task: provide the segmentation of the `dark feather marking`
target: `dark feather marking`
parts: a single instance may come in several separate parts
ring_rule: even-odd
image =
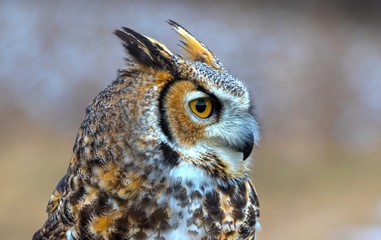
[[[77,188],[76,192],[72,193],[72,196],[71,194],[69,201],[70,199],[70,204],[72,205],[76,205],[84,196],[86,192],[84,187],[81,184],[78,189]]]
[[[161,46],[151,41],[147,38],[131,29],[124,27],[121,28],[125,31],[115,30],[114,33],[124,42],[124,46],[130,54],[134,57],[140,62],[147,66],[157,67],[156,68],[169,70],[173,75],[177,76],[179,71],[174,67],[174,63],[172,59],[169,59],[162,55],[160,51],[165,51]],[[149,52],[149,56],[139,45],[139,43],[146,47]]]
[[[169,141],[173,141],[173,136],[170,130],[166,112],[165,98],[168,93],[170,87],[175,83],[175,79],[168,81],[164,87],[163,88],[158,100],[159,102],[160,120],[159,122],[162,130],[164,134],[165,134]]]
[[[221,222],[223,217],[223,211],[221,210],[220,203],[220,199],[219,195],[216,191],[212,190],[214,191],[207,192],[205,196],[205,208],[208,212],[211,219],[218,222]]]
[[[55,190],[61,193],[63,193],[65,188],[67,176],[66,173],[61,179],[57,185]]]
[[[98,216],[108,212],[111,212],[109,211],[113,208],[107,202],[109,198],[110,198],[106,192],[102,191],[101,190],[98,196],[97,202],[93,205],[93,211],[96,216]]]
[[[249,181],[250,191],[250,200],[254,205],[259,207],[259,203],[258,196],[257,197],[256,192],[252,183],[250,182],[252,181]]]
[[[139,229],[141,230],[134,235],[134,238],[139,239],[143,239],[141,240],[146,239],[148,238],[147,234],[142,230],[144,229]]]
[[[114,34],[118,36],[124,43],[123,45],[130,55],[132,55],[136,60],[145,65],[153,65],[153,62],[150,55],[149,55],[139,47],[138,37],[137,33],[130,29],[122,28],[126,31],[116,30],[115,29]]]
[[[174,166],[178,164],[179,162],[179,154],[167,145],[168,144],[162,143],[160,146],[163,154],[164,162],[170,165],[170,166]]]
[[[188,234],[190,235],[197,236],[198,234],[198,232],[194,230],[188,230]]]
[[[202,194],[197,190],[196,190],[192,192],[190,196],[192,200],[199,199],[203,198],[202,197]]]
[[[83,207],[80,212],[77,224],[78,224],[77,229],[79,230],[78,234],[80,239],[92,239],[92,235],[89,231],[88,227],[90,224],[92,216],[92,206],[88,205],[87,205]]]
[[[193,216],[197,218],[202,218],[203,216],[203,209],[201,205],[200,207],[195,209],[193,213]]]
[[[254,235],[255,231],[255,225],[257,221],[257,217],[256,212],[253,206],[249,206],[245,222],[242,224],[238,230],[239,233],[242,239],[246,239],[251,236]]]
[[[129,229],[131,224],[129,223],[128,212],[126,212],[119,218],[115,221],[114,227],[116,230],[111,234],[110,239],[121,239],[128,230]]]
[[[88,166],[85,166],[88,168],[89,172],[94,172],[91,170],[93,170],[100,167],[104,166],[106,163],[104,158],[96,156],[95,156],[91,158],[87,161]]]
[[[62,222],[66,225],[71,226],[75,224],[75,220],[73,215],[70,209],[71,205],[70,201],[68,199],[64,199],[63,202],[62,207],[59,214],[60,214]]]
[[[150,226],[156,228],[158,228],[163,231],[166,230],[161,228],[164,227],[168,229],[170,226],[167,221],[169,219],[169,215],[166,209],[166,207],[161,207],[163,208],[157,208],[153,213],[149,215],[149,218]]]
[[[235,219],[242,220],[245,216],[244,209],[247,203],[246,194],[247,188],[246,190],[246,185],[243,183],[238,183],[238,188],[236,193],[231,196],[231,203],[233,207],[233,209],[232,214]]]
[[[190,202],[190,198],[189,200],[187,189],[181,184],[181,178],[178,178],[175,182],[171,188],[172,188],[172,194],[174,197],[178,202],[177,204],[182,207],[186,207]]]
[[[190,199],[189,201],[186,188],[182,187],[184,188],[179,189],[179,191],[175,191],[175,195],[174,196],[176,200],[177,198],[178,202],[179,200],[178,205],[184,208],[190,203]]]
[[[144,209],[142,209],[137,205],[133,206],[129,209],[129,216],[137,222],[140,224],[137,226],[142,228],[145,227],[149,227],[149,220],[147,217],[147,215]]]
[[[233,196],[235,193],[235,185],[229,184],[227,185],[219,185],[218,188],[221,192],[222,190],[222,193],[227,195],[229,196]]]
[[[64,238],[66,231],[66,227],[59,222],[57,218],[57,212],[55,212],[55,213],[49,216],[44,225],[41,229],[40,229],[33,235],[32,240],[40,240],[59,239],[64,239]]]
[[[193,188],[194,185],[192,181],[188,180],[187,179],[186,184],[189,189]]]

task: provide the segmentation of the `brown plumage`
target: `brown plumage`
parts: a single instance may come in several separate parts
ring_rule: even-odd
[[[120,69],[118,78],[97,96],[87,109],[76,139],[70,164],[66,174],[59,183],[53,193],[48,204],[48,219],[32,239],[254,239],[259,212],[259,206],[255,189],[249,178],[247,159],[259,137],[259,131],[255,119],[249,111],[250,103],[248,91],[242,83],[230,75],[215,56],[186,30],[172,20],[168,22],[180,34],[187,57],[176,56],[159,42],[127,28],[115,31],[130,56],[125,67]]]

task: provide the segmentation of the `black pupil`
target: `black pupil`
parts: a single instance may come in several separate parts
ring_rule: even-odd
[[[206,104],[205,100],[201,99],[199,99],[198,101],[197,99],[196,106],[195,105],[196,109],[199,113],[203,113],[206,109]]]

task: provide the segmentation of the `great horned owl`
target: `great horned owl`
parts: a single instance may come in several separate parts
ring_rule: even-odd
[[[72,158],[66,174],[58,184],[51,197],[47,208],[48,218],[42,227],[34,234],[34,239],[254,239],[259,212],[259,206],[256,191],[250,179],[247,159],[259,137],[258,125],[250,110],[251,105],[248,91],[244,84],[229,74],[212,52],[175,21],[167,21],[181,37],[186,56],[175,55],[161,43],[125,27],[114,32],[121,39],[128,54],[127,65],[119,70],[118,78],[97,96],[86,110],[86,116],[80,127],[74,146]]]

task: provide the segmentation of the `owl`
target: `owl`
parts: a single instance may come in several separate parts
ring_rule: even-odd
[[[249,155],[259,139],[259,128],[256,120],[250,110],[252,106],[247,88],[227,71],[210,50],[176,22],[168,20],[173,29],[181,36],[184,56],[174,54],[160,42],[124,27],[113,32],[120,38],[127,53],[126,66],[120,69],[116,80],[100,93],[87,108],[85,118],[81,125],[76,138],[70,163],[66,173],[53,192],[47,206],[48,217],[42,227],[34,234],[33,239],[66,239],[70,240],[97,239],[254,239],[259,216],[259,206],[256,191],[249,177]]]

